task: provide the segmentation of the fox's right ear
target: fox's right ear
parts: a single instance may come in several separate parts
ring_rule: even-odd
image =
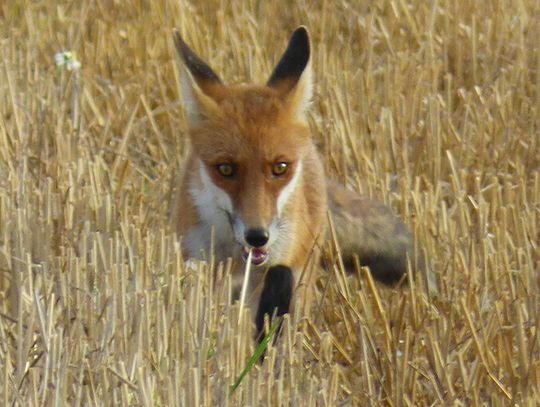
[[[182,96],[185,109],[192,123],[196,123],[204,120],[219,114],[219,109],[216,102],[223,90],[224,86],[221,80],[217,75],[195,52],[190,49],[176,29],[173,32],[174,42],[178,53],[183,63],[183,68],[180,80]]]

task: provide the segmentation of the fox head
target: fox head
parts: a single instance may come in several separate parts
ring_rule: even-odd
[[[291,226],[287,214],[290,205],[294,205],[292,197],[298,193],[302,182],[303,160],[312,143],[306,119],[306,110],[311,98],[310,44],[307,29],[300,26],[293,34],[283,55],[264,86],[246,85],[226,85],[208,64],[192,51],[175,30],[174,37],[176,48],[183,62],[183,73],[181,77],[181,87],[184,104],[190,123],[189,135],[194,153],[198,160],[199,188],[192,192],[196,206],[198,197],[203,192],[207,198],[198,211],[207,222],[216,218],[212,212],[218,212],[227,217],[235,239],[246,258],[248,251],[252,251],[252,263],[257,266],[266,262],[273,246],[286,245],[287,233]]]

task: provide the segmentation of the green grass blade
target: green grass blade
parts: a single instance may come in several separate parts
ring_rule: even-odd
[[[282,318],[278,318],[275,322],[271,327],[267,334],[256,349],[252,356],[243,370],[231,388],[229,395],[230,397],[234,393],[245,377],[261,357],[267,347],[270,340],[275,334],[280,325]]]

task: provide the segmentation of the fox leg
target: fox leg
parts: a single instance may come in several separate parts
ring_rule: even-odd
[[[264,337],[264,319],[266,314],[271,318],[281,317],[285,314],[289,313],[294,320],[309,315],[314,294],[315,284],[315,280],[319,271],[318,264],[319,250],[317,247],[306,265],[291,266],[277,265],[270,267],[266,274],[265,278],[259,298],[260,298],[255,320],[257,332],[257,339],[260,343]],[[272,320],[270,320],[270,326],[272,326]]]
[[[294,279],[292,269],[286,266],[278,265],[272,267],[267,271],[261,294],[255,321],[256,322],[257,336],[258,341],[261,342],[264,337],[264,319],[266,314],[270,317],[280,317],[289,312],[293,293]]]

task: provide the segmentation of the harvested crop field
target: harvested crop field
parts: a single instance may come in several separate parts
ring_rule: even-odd
[[[539,405],[540,396],[540,3],[536,0],[478,2],[469,0],[306,1],[99,1],[7,0],[0,3],[0,405],[315,406]],[[336,258],[336,244],[328,242],[326,264],[313,312],[294,325],[286,318],[280,340],[268,350],[264,363],[249,366],[255,347],[251,317],[232,302],[227,265],[182,261],[179,240],[167,219],[171,181],[186,152],[186,119],[180,99],[179,66],[171,35],[174,26],[227,82],[265,82],[293,30],[302,23],[308,27],[312,41],[315,94],[309,120],[330,177],[388,204],[409,226],[428,267],[413,276],[409,288],[388,288],[372,281],[366,268],[347,278]],[[74,54],[62,56],[57,66],[54,55],[64,50]],[[430,280],[438,289],[427,289]]]

